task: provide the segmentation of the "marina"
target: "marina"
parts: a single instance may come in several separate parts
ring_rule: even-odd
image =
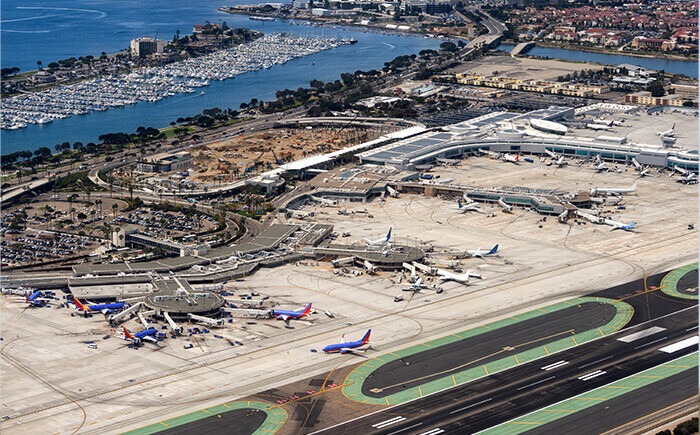
[[[203,56],[159,67],[141,69],[126,75],[112,76],[59,87],[46,91],[9,98],[4,101],[1,114],[0,128],[10,130],[23,128],[30,124],[44,124],[55,120],[137,103],[141,101],[155,102],[179,94],[194,93],[197,88],[208,86],[211,80],[225,80],[246,73],[286,63],[290,60],[356,42],[348,38],[310,38],[285,34],[271,34],[249,43]]]

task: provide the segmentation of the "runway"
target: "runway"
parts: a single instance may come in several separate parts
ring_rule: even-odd
[[[659,348],[696,335],[697,328],[689,329],[688,325],[697,325],[697,305],[664,317],[542,359],[443,392],[401,405],[388,408],[377,413],[320,431],[315,433],[351,434],[357,433],[398,434],[422,433],[438,428],[448,433],[474,433],[491,427],[516,417],[634,374],[695,351],[697,344],[672,353],[661,352]],[[652,327],[662,328],[660,332],[627,342],[617,340],[633,333],[647,330]]]
[[[369,375],[362,388],[363,395],[373,397],[384,397],[405,389],[417,386],[442,377],[547,344],[570,335],[597,328],[608,323],[616,315],[616,308],[611,304],[586,303],[575,306],[547,314],[452,343],[431,349],[390,362],[380,367]],[[513,350],[504,352],[505,347]]]
[[[646,285],[640,280],[607,289],[590,295],[620,300],[632,305],[635,310],[632,319],[624,331],[506,370],[448,390],[323,429],[313,433],[351,434],[360,433],[402,434],[419,434],[438,428],[448,433],[474,433],[637,373],[694,351],[698,345],[691,346],[670,354],[658,351],[660,347],[697,335],[697,304],[693,301],[677,299],[653,290],[665,273],[647,278]],[[363,387],[364,394],[372,395],[370,389],[401,382],[408,386],[418,384],[409,381],[415,376],[430,376],[456,361],[483,357],[507,344],[546,336],[567,329],[587,330],[614,315],[614,307],[608,304],[584,303],[577,310],[585,310],[586,315],[576,315],[577,311],[568,308],[454,343],[444,348],[435,348],[386,365],[377,370]],[[236,433],[253,433],[253,426],[240,426],[245,414],[238,414],[226,419],[226,426],[215,416],[181,426],[182,431],[169,433],[215,432],[220,429],[236,427]],[[342,407],[347,399],[329,400],[323,397],[325,406],[314,408],[314,417],[290,426],[300,433],[310,433],[315,422],[325,420],[324,415]],[[624,396],[611,402],[612,406],[641,398],[655,387],[649,386],[629,397]],[[627,342],[617,340],[635,332],[646,331],[653,327],[663,328],[658,332]],[[614,427],[634,413],[634,406],[620,411],[620,419],[606,418],[605,425]],[[576,413],[566,419],[579,418],[596,428],[599,422],[589,414]],[[665,401],[675,399],[675,394],[651,402],[648,409],[663,408]],[[395,387],[375,394],[388,395],[395,391]],[[594,373],[601,373],[586,380],[578,379]],[[663,388],[672,393],[679,389]],[[691,384],[697,386],[697,376]],[[542,369],[553,365],[554,369]],[[606,402],[600,406],[611,406]]]
[[[604,402],[537,428],[526,433],[530,435],[546,435],[554,433],[569,433],[573,427],[579,433],[601,433],[610,430],[686,399],[696,396],[698,392],[698,373],[697,368],[692,368],[654,384],[634,390],[624,395]]]

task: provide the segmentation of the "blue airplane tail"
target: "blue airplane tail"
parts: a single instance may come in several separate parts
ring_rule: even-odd
[[[493,254],[497,253],[499,245],[497,244],[486,254]]]
[[[388,242],[390,240],[391,236],[392,227],[391,229],[391,226],[386,236],[386,239],[384,239]]]
[[[458,202],[458,208],[461,209],[463,205],[462,204],[461,199],[458,199],[457,204]]]
[[[630,230],[635,228],[634,227],[636,226],[636,222],[633,222],[631,223],[625,227],[625,228]]]

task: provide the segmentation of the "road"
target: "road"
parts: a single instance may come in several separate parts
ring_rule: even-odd
[[[399,405],[315,433],[351,434],[359,433],[394,434],[422,433],[438,428],[446,433],[473,433],[496,425],[516,417],[623,378],[687,354],[697,349],[697,344],[672,353],[665,353],[657,349],[697,335],[697,306],[692,306],[670,314],[554,355],[436,394],[415,401]],[[652,327],[665,328],[660,332],[629,342],[617,341],[623,337]],[[559,363],[556,368],[548,370],[543,368]]]

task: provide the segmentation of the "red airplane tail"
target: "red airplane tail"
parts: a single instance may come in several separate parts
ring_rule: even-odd
[[[130,333],[126,327],[123,327],[123,328],[125,339],[134,339],[134,336]]]
[[[307,316],[310,312],[312,307],[312,303],[309,303],[305,308],[301,316],[302,317]]]
[[[369,343],[371,331],[371,329],[366,332],[367,333],[363,336],[362,341],[362,345]]]
[[[86,311],[88,310],[86,306],[79,301],[75,296],[73,299],[75,305],[78,309],[82,311]]]

